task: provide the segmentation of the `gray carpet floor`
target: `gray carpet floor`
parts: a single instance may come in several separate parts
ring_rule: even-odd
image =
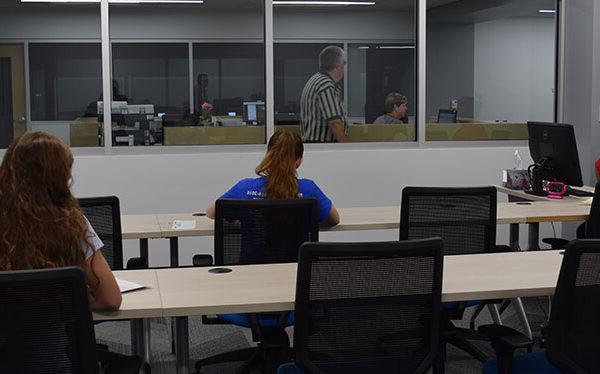
[[[229,325],[202,325],[200,317],[190,317],[189,324],[191,369],[192,373],[195,360],[211,356],[219,353],[252,346],[249,330]],[[152,349],[151,366],[153,374],[166,374],[175,373],[175,357],[171,352],[171,325],[169,320],[164,318],[152,319],[151,345]],[[129,354],[131,350],[130,343],[130,328],[128,322],[106,322],[96,326],[96,335],[98,342],[107,344],[112,351]],[[461,351],[449,346],[447,356],[446,373],[453,374],[470,374],[481,373],[481,363]],[[524,300],[525,307],[530,324],[535,336],[539,336],[541,326],[546,322],[547,304],[547,298],[529,298]],[[202,374],[224,373],[234,373],[240,362],[206,366],[202,370]],[[510,305],[502,315],[503,324],[521,330],[520,324]],[[477,325],[491,323],[491,319],[486,309],[477,319]],[[464,327],[468,327],[468,322],[473,310],[471,308],[466,311],[464,319],[456,324]],[[476,345],[492,357],[494,353],[488,343],[482,342]],[[293,342],[293,329],[289,327],[288,332]]]

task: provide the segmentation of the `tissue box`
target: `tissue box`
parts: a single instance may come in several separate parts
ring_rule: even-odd
[[[515,190],[523,190],[530,189],[530,178],[528,170],[509,169],[503,171],[503,186]]]

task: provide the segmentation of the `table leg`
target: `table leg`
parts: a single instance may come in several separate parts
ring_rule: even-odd
[[[139,240],[140,253],[140,257],[145,260],[146,263],[150,263],[148,261],[149,254],[148,256],[148,238],[143,238]]]
[[[171,237],[169,238],[170,242],[170,255],[171,267],[178,267],[179,265],[179,258],[178,241],[178,237]]]
[[[189,374],[189,346],[188,317],[175,317],[175,343],[176,365],[176,374]]]
[[[142,357],[144,362],[149,363],[150,361],[151,350],[150,345],[150,319],[130,319],[131,333],[131,338],[132,354]]]
[[[527,250],[531,251],[534,250],[540,250],[539,243],[539,223],[529,223],[528,226],[528,246]]]
[[[509,225],[509,240],[510,246],[513,251],[520,251],[519,238],[519,233],[520,225],[517,223],[513,223]]]

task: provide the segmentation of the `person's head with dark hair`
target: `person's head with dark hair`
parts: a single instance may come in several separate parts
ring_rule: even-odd
[[[385,113],[395,118],[400,119],[405,118],[407,113],[407,105],[408,101],[406,97],[398,93],[391,93],[386,96],[384,110],[385,108]]]
[[[344,78],[344,67],[346,63],[345,54],[342,48],[337,46],[331,45],[326,47],[320,52],[319,57],[319,68],[323,71],[327,72],[331,77],[335,81],[337,82]]]
[[[264,158],[256,168],[256,174],[267,177],[267,181],[264,192],[267,198],[277,199],[294,198],[298,197],[298,183],[296,170],[302,162],[303,154],[304,150],[303,143],[299,135],[286,130],[277,130],[269,140],[266,153]]]

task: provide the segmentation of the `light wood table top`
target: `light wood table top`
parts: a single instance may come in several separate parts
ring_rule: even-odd
[[[118,311],[95,311],[93,314],[93,320],[111,320],[160,317],[163,315],[163,309],[160,291],[158,285],[158,280],[156,270],[128,270],[124,271],[114,271],[115,277],[147,286],[143,289],[132,291],[123,294],[123,299],[121,307]]]
[[[164,237],[209,236],[214,235],[214,221],[206,217],[196,217],[189,213],[172,213],[174,214],[143,215],[144,216],[128,215],[122,216],[123,238],[128,239],[134,239],[148,237]],[[590,206],[582,203],[584,200],[570,200],[570,203],[559,203],[546,199],[545,201],[533,202],[527,204],[513,203],[498,203],[497,210],[497,224],[544,222],[584,221],[588,218]],[[333,227],[320,229],[324,231],[346,231],[388,229],[399,229],[400,207],[379,207],[339,208],[341,222]],[[197,223],[194,229],[172,229],[173,220],[193,220]],[[152,216],[159,223],[152,225]],[[140,236],[136,236],[139,232]]]
[[[584,221],[588,219],[591,206],[583,203],[582,201],[573,202],[566,204],[562,204],[547,200],[545,201],[538,201],[527,203],[499,203],[497,207],[497,224],[503,224],[520,223],[553,222]]]
[[[551,201],[556,203],[563,204],[575,202],[581,202],[590,198],[588,197],[567,196],[562,199],[549,199],[548,197],[540,196],[529,194],[522,190],[516,190],[510,189],[506,187],[497,185],[499,186],[495,186],[498,192],[506,194],[512,196],[532,201]],[[594,193],[595,187],[591,186],[584,186],[580,187],[576,187],[574,188]]]
[[[231,266],[232,272],[223,274],[208,273],[208,268],[185,268],[156,270],[165,316],[183,316],[225,313],[267,312],[292,310],[294,306],[297,264],[287,264]],[[552,295],[555,287],[563,256],[557,251],[539,251],[535,252],[517,252],[493,254],[453,256],[445,257],[442,301],[455,301]]]
[[[156,215],[160,228],[162,237],[173,237],[196,236],[209,236],[214,235],[214,221],[204,216],[193,216],[191,212],[189,213],[160,214]],[[174,220],[191,221],[195,221],[195,228],[190,230],[172,229],[172,225]]]
[[[234,266],[232,273],[218,274],[209,273],[207,268],[189,268],[163,269],[157,270],[158,279],[161,292],[165,316],[178,316],[203,315],[221,313],[237,313],[288,310],[293,309],[295,294],[296,272],[297,263],[291,264],[257,265]]]
[[[156,214],[145,214],[143,215],[122,215],[121,217],[122,239],[135,239],[154,238],[161,237],[162,233]]]
[[[445,256],[444,261],[443,301],[464,301],[469,300],[542,296],[552,295],[555,289],[563,257],[560,250],[546,251],[516,252],[476,255]]]

